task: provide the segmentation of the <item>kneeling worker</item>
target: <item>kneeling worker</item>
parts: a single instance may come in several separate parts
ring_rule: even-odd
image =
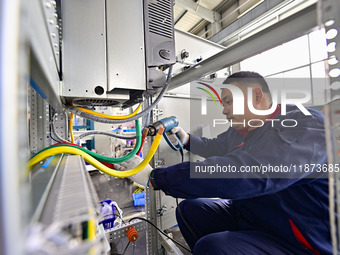
[[[328,184],[327,173],[315,175],[312,171],[301,171],[301,166],[326,165],[327,161],[323,115],[319,112],[309,108],[310,115],[306,115],[296,106],[286,105],[287,113],[282,116],[279,104],[274,113],[267,115],[257,115],[251,112],[245,102],[243,115],[233,115],[233,94],[225,87],[220,94],[224,105],[223,112],[229,121],[235,123],[225,132],[213,139],[201,138],[187,133],[180,127],[173,129],[187,150],[206,159],[200,162],[184,162],[171,166],[153,169],[149,166],[130,179],[145,185],[148,181],[152,187],[176,198],[186,198],[178,206],[176,216],[181,232],[194,254],[243,254],[247,255],[254,254],[283,255],[292,254],[332,254],[330,234],[328,199]],[[266,82],[262,76],[253,72],[238,72],[228,77],[223,83],[236,86],[242,90],[247,103],[247,89],[252,87],[252,97],[253,107],[258,110],[269,110],[272,105],[272,98]],[[246,166],[292,166],[295,170],[273,176],[257,172],[238,172],[236,176],[226,174],[226,178],[190,178],[190,167],[217,166],[233,166],[236,170]],[[116,168],[122,170],[135,167],[141,161],[140,157],[135,157],[121,164],[115,164]],[[290,119],[296,120],[296,127],[286,127],[269,120],[274,118],[279,120]],[[257,119],[265,124],[258,127],[250,126],[248,121]]]

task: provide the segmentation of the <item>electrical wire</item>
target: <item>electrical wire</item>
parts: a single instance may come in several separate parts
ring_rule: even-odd
[[[54,139],[52,136],[51,134],[52,139],[58,142],[69,142],[69,141],[61,137],[56,131],[54,125],[55,113],[52,113],[51,117],[49,118],[52,120],[51,123],[51,130],[54,137]],[[67,121],[66,123],[68,123]]]
[[[78,144],[80,140],[87,136],[92,135],[104,135],[114,137],[119,139],[123,139],[127,140],[132,139],[136,139],[136,136],[127,136],[116,134],[110,132],[102,131],[93,130],[93,131],[84,132],[84,133],[75,138],[75,142]]]
[[[96,230],[94,229],[96,229],[95,225],[96,225],[94,220],[92,217],[89,221],[88,219],[87,226],[87,236],[89,240],[94,240],[96,235]]]
[[[69,126],[70,129],[71,141],[74,145],[75,142],[73,132],[73,124],[74,114],[72,113],[71,112],[70,120],[69,124],[70,122],[70,128]]]
[[[123,252],[124,253],[109,253],[112,255],[124,255],[126,251],[129,246],[129,244],[132,242],[129,241]],[[133,246],[134,248],[133,249],[133,253],[131,254],[134,254],[134,250],[135,246]]]
[[[58,147],[69,147],[78,149],[90,155],[99,161],[109,163],[120,163],[125,161],[136,155],[136,152],[140,149],[142,141],[141,134],[141,129],[139,120],[136,120],[136,128],[137,136],[136,143],[132,151],[131,150],[128,154],[118,158],[113,158],[101,155],[87,149],[75,144],[69,143],[61,143],[50,146],[43,149],[36,154],[36,155],[41,153],[47,150],[52,149]]]
[[[126,161],[128,158],[126,156],[131,154],[132,155],[136,155],[134,154],[130,152],[130,153],[122,157],[118,158],[113,158],[102,155],[99,154],[94,152],[75,144],[69,143],[59,143],[45,148],[38,152],[39,153],[41,153],[46,150],[60,147],[64,148],[66,147],[75,148],[80,150],[90,155],[97,160],[102,162],[109,163],[120,163]]]
[[[47,150],[35,155],[27,164],[27,176],[31,172],[34,166],[39,163],[43,160],[53,155],[66,153],[67,154],[72,154],[79,155],[83,156],[84,160],[92,165],[99,170],[109,175],[117,177],[128,177],[133,175],[139,172],[145,168],[152,158],[158,147],[162,137],[163,131],[164,133],[164,128],[160,128],[154,140],[148,153],[142,162],[136,167],[132,169],[121,171],[114,170],[104,165],[94,158],[85,152],[77,148],[62,146],[54,148],[47,149]]]
[[[181,218],[186,226],[197,241],[199,240],[196,235],[194,231],[191,228],[188,223],[185,219],[181,211],[180,206],[179,208],[178,198],[176,198],[176,201],[177,209]]]
[[[151,111],[150,111],[147,116],[146,120],[145,121],[144,128],[145,128],[149,125],[150,119]],[[147,102],[148,108],[151,104],[151,100],[152,96],[150,94],[147,98]]]
[[[86,113],[91,114],[95,116],[96,116],[109,119],[126,119],[135,116],[137,114],[141,107],[141,105],[139,105],[133,113],[127,115],[121,116],[115,116],[99,113],[95,111],[93,111],[88,109],[75,106],[73,107],[80,110]]]
[[[114,214],[117,216],[121,219],[122,223],[125,224],[125,221],[123,220],[121,212],[120,212],[115,204],[113,204],[116,210],[117,212],[118,210],[118,214]]]
[[[147,127],[150,121],[150,111],[147,116],[147,118],[145,122],[144,127]]]
[[[182,162],[183,164],[184,160],[184,155],[183,148],[180,148],[179,151],[181,156]]]
[[[135,154],[138,155],[139,155],[142,150],[144,144],[149,131],[149,130],[148,128],[144,128],[142,136],[142,140],[141,145],[137,153]]]
[[[129,241],[122,254],[123,255],[124,255],[131,242]]]
[[[51,125],[51,131],[50,135],[53,140],[58,143],[65,142],[70,142],[68,141],[63,139],[55,132],[53,122]]]
[[[144,218],[140,217],[134,217],[129,220],[130,223],[133,220],[137,219],[142,220],[153,226],[155,229],[168,238],[178,245],[180,246],[187,251],[191,253],[193,253],[189,249],[179,242],[168,236],[165,232],[160,229],[150,221]]]
[[[179,206],[178,199],[177,197],[176,200],[177,209],[182,220],[186,226],[189,230],[196,240],[199,240],[196,235],[195,233],[189,225],[185,218],[184,217],[181,210]],[[182,147],[179,151],[181,155],[182,160],[182,164],[184,161],[184,153]]]
[[[53,141],[57,143],[61,142],[60,141],[53,137],[51,133],[51,136],[50,136]]]
[[[91,120],[103,123],[123,123],[135,120],[140,118],[151,111],[159,102],[162,98],[168,87],[170,83],[173,66],[171,65],[169,69],[165,85],[163,87],[156,100],[146,109],[141,112],[130,118],[125,119],[121,120],[116,120],[104,118],[92,115],[93,114],[86,113],[72,106],[68,106],[68,110],[77,115]]]

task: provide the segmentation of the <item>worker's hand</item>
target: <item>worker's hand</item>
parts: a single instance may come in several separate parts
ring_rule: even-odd
[[[177,135],[183,145],[186,145],[188,143],[189,139],[189,135],[180,127],[174,127],[170,132],[174,135],[170,135],[168,136],[170,141],[175,145],[179,144],[178,143],[177,138],[174,134],[178,134]]]
[[[150,173],[153,169],[148,163],[145,168],[136,174],[129,177],[131,180],[141,185],[146,186],[148,182]],[[124,162],[118,164],[114,164],[114,168],[117,170],[121,171],[128,170],[132,169],[139,165],[143,160],[141,157],[135,155],[130,159]]]

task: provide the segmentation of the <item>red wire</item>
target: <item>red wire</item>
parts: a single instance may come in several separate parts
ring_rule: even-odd
[[[57,145],[72,145],[80,147],[82,146],[72,143],[67,142],[63,142],[61,143],[57,143],[52,145],[52,146]]]
[[[142,138],[142,140],[141,145],[137,153],[136,154],[136,155],[140,155],[138,154],[140,153],[142,149],[146,139],[146,134],[145,137],[143,133]]]
[[[149,129],[147,128],[146,127],[143,131],[141,145],[137,153],[136,152],[136,156],[137,154],[138,156],[141,151],[145,142],[147,134],[148,134]]]

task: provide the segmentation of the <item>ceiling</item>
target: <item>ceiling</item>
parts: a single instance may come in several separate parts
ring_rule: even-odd
[[[174,13],[174,18],[175,28],[182,31],[191,33],[199,36],[208,39],[222,29],[233,22],[260,3],[265,0],[175,0]]]

